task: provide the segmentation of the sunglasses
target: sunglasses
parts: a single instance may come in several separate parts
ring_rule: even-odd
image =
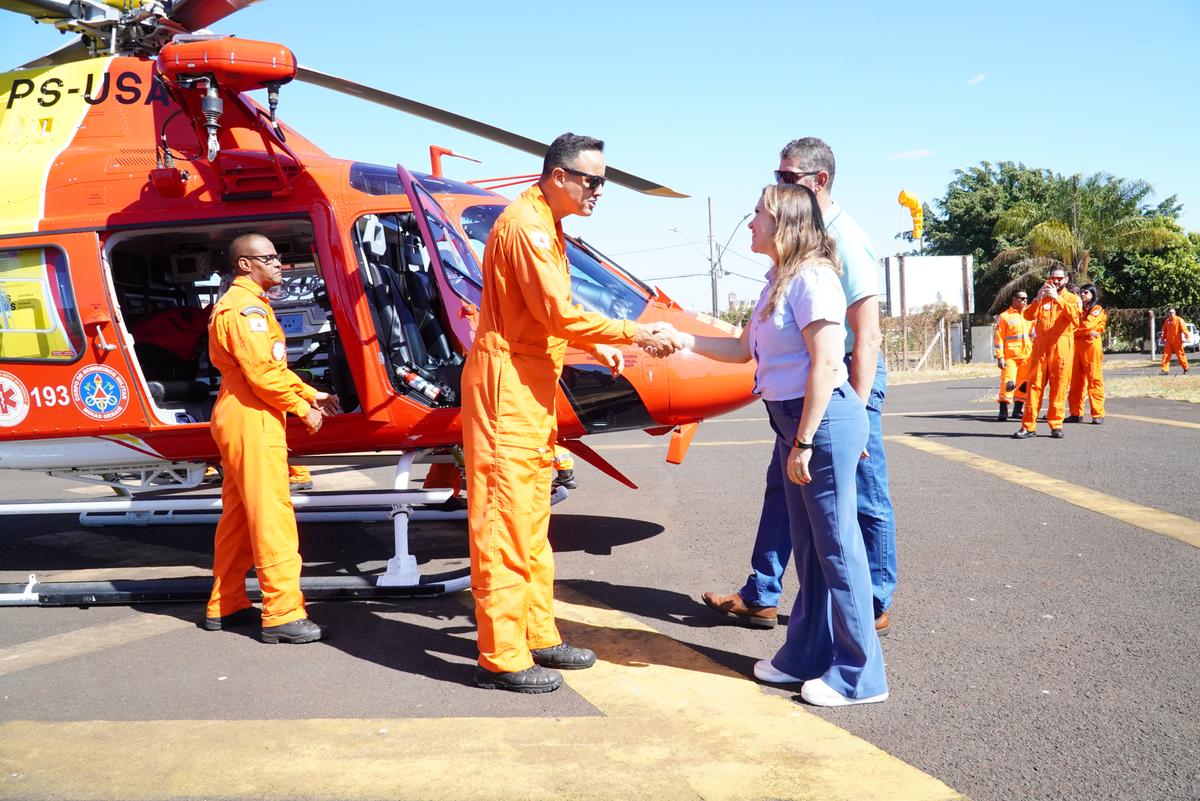
[[[774,176],[777,183],[791,185],[799,183],[800,180],[805,177],[818,175],[821,171],[791,172],[793,171],[774,170]]]
[[[584,184],[588,189],[593,191],[604,186],[607,180],[605,176],[595,175],[564,166],[560,168],[570,174],[582,178]]]
[[[282,263],[282,259],[280,255],[276,253],[277,254],[253,255],[246,256],[246,258],[253,259],[258,261],[265,265],[269,265],[273,263]]]
[[[1028,300],[1028,296],[1016,296],[1015,299],[1017,300],[1026,301]]]

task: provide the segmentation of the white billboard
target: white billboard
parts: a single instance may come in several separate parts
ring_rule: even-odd
[[[894,256],[883,259],[886,290],[887,315],[895,317],[901,316],[903,311],[914,313],[929,305],[945,304],[960,314],[974,312],[973,275],[973,260],[971,256]]]

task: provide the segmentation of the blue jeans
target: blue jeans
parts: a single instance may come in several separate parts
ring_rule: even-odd
[[[868,439],[869,426],[863,405],[848,383],[834,390],[827,410],[813,438],[814,446],[809,467],[813,481],[803,486],[784,479],[783,492],[788,513],[790,539],[800,586],[789,620],[785,643],[771,661],[776,668],[800,679],[821,678],[840,694],[857,699],[887,692],[882,653],[875,629],[870,575],[864,543],[858,527],[856,480],[859,459]],[[776,449],[781,465],[786,460],[803,409],[804,399],[766,403],[777,436]]]
[[[864,541],[870,568],[875,617],[890,608],[897,579],[894,514],[889,491],[886,456],[883,447],[881,418],[887,383],[885,360],[880,353],[875,377],[867,405],[869,435],[867,444],[868,458],[859,461],[856,478],[858,520]],[[748,605],[767,607],[777,606],[782,592],[782,579],[791,553],[788,516],[783,490],[786,481],[780,456],[776,450],[766,474],[766,486],[758,530],[751,558],[752,571],[739,594]]]

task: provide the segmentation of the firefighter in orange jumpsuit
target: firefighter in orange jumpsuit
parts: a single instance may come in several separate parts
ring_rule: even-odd
[[[1163,354],[1161,366],[1161,374],[1168,374],[1171,356],[1176,356],[1184,374],[1188,373],[1188,361],[1186,355],[1184,343],[1186,328],[1185,321],[1176,314],[1176,310],[1173,308],[1168,310],[1168,314],[1162,328],[1163,340]]]
[[[1102,336],[1106,328],[1107,312],[1099,305],[1100,289],[1093,284],[1086,284],[1081,288],[1080,295],[1083,305],[1080,323],[1074,334],[1075,356],[1068,399],[1070,415],[1065,419],[1065,423],[1080,423],[1082,419],[1085,394],[1091,408],[1092,423],[1098,425],[1103,423],[1104,413],[1104,390],[1102,370],[1103,346]]]
[[[220,391],[212,413],[211,430],[221,456],[223,470],[222,513],[215,536],[213,582],[204,625],[208,630],[259,623],[263,642],[307,643],[320,639],[322,630],[308,619],[299,582],[302,563],[298,551],[298,533],[289,494],[285,418],[288,412],[302,418],[311,434],[319,430],[324,417],[337,413],[337,399],[304,383],[287,367],[285,338],[264,293],[282,281],[282,264],[269,239],[257,234],[245,234],[232,241],[229,251],[237,276],[214,307],[209,326],[209,357],[221,374]],[[246,572],[254,566],[262,592],[262,618],[253,610],[245,589]]]
[[[488,237],[483,260],[484,284],[477,332],[462,375],[462,417],[465,448],[472,593],[475,601],[479,655],[475,681],[481,687],[527,693],[551,692],[562,684],[558,669],[588,668],[596,661],[594,652],[563,643],[555,623],[553,609],[553,557],[548,541],[551,471],[556,435],[555,396],[567,343],[584,348],[616,373],[623,369],[623,354],[615,345],[632,342],[657,355],[667,355],[681,345],[672,331],[609,318],[572,304],[561,218],[572,214],[590,216],[603,189],[605,165],[600,140],[565,133],[550,144],[539,181],[503,211]]]
[[[1023,413],[1029,360],[1033,346],[1030,334],[1033,324],[1024,318],[1023,311],[1028,303],[1028,294],[1023,290],[1019,290],[1013,296],[1008,309],[1000,315],[994,327],[994,356],[1001,371],[1000,389],[997,398],[999,408],[997,421],[1006,421],[1009,417],[1009,404],[1015,399],[1012,409],[1012,419],[1020,419]]]
[[[1054,268],[1033,302],[1026,307],[1023,313],[1025,319],[1032,321],[1034,342],[1028,373],[1027,401],[1023,411],[1022,426],[1012,437],[1022,439],[1035,436],[1036,421],[1044,390],[1049,396],[1047,419],[1052,438],[1062,439],[1064,435],[1062,428],[1070,372],[1073,368],[1074,352],[1074,331],[1080,320],[1081,306],[1079,297],[1065,289],[1067,278],[1064,268]]]

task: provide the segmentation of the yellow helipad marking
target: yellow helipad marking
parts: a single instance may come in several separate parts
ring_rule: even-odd
[[[1104,493],[993,459],[924,439],[908,436],[889,436],[885,439],[966,465],[1005,480],[1051,496],[1088,510],[1152,532],[1174,538],[1195,547],[1200,547],[1200,522],[1172,513],[1120,499]]]
[[[106,624],[97,625],[0,649],[0,676],[81,656],[177,630],[196,627],[194,622],[164,615],[145,614]],[[3,779],[0,779],[0,793],[3,793]]]
[[[598,606],[567,589],[556,607],[565,638],[597,650],[603,659],[593,669],[566,674],[569,685],[602,713],[604,717],[540,718],[354,719],[267,721],[11,722],[0,724],[0,798],[42,797],[147,800],[171,796],[271,799],[348,799],[388,797],[435,799],[617,799],[739,801],[750,798],[942,801],[965,798],[946,785],[693,650],[622,613]],[[531,715],[537,715],[538,699],[530,698]]]
[[[1156,418],[1124,414],[1118,414],[1108,413],[1105,417],[1112,418],[1118,418],[1140,422],[1172,426],[1194,429],[1200,430],[1200,423],[1187,422],[1183,421],[1163,418]]]

